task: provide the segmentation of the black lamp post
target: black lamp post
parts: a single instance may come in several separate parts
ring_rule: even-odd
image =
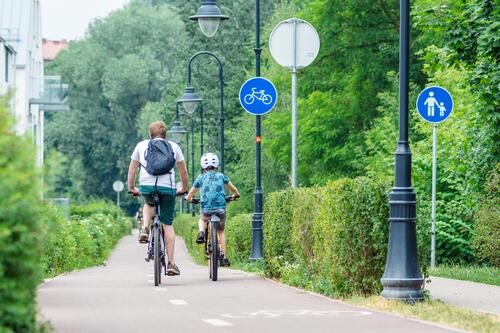
[[[254,213],[252,219],[252,248],[250,258],[252,260],[258,260],[263,258],[263,235],[262,231],[263,209],[263,195],[261,183],[261,116],[256,116],[256,186],[254,194]],[[260,0],[256,0],[256,21],[255,25],[256,33],[256,45],[254,49],[256,60],[256,76],[260,78],[260,59],[262,50],[260,46]],[[216,1],[205,0],[196,15],[189,18],[197,21],[202,17],[209,18],[209,15],[201,15],[203,6],[216,6]],[[210,36],[205,33],[204,28],[201,27],[202,23],[199,21],[200,27],[203,33],[210,37],[214,35],[217,29]],[[227,19],[228,18],[215,15],[213,18]],[[221,147],[223,147],[223,138],[221,138]],[[222,76],[222,68],[220,72]]]
[[[223,67],[222,63],[218,57],[214,53],[207,51],[201,51],[194,54],[190,59],[188,63],[188,87],[186,87],[183,96],[177,102],[182,102],[186,112],[191,113],[195,110],[197,105],[201,103],[202,99],[197,95],[192,85],[192,73],[191,69],[192,63],[197,57],[203,55],[207,55],[215,59],[218,65],[218,69],[220,89],[220,151],[221,171],[224,172],[224,146],[225,142],[224,133],[224,86]],[[201,115],[202,119],[203,119],[203,114]]]
[[[252,246],[250,258],[252,260],[259,260],[263,258],[263,233],[262,229],[263,213],[263,195],[261,183],[261,116],[256,116],[256,186],[254,194],[254,213],[252,217]],[[256,77],[260,77],[260,58],[262,49],[260,46],[260,0],[256,0],[256,22],[255,26],[256,32],[256,44],[254,49],[256,60]]]
[[[396,299],[411,302],[423,300],[423,278],[420,271],[418,260],[416,238],[416,196],[411,183],[411,172],[412,160],[408,137],[408,127],[409,113],[408,109],[409,73],[409,17],[410,9],[409,0],[400,0],[400,99],[399,122],[399,136],[395,158],[395,184],[389,197],[390,211],[390,232],[386,265],[384,274],[381,281],[384,288],[381,295],[388,299]]]
[[[191,20],[197,20],[199,24],[201,30],[205,36],[209,37],[213,37],[217,31],[220,24],[220,21],[229,19],[229,17],[222,14],[221,10],[217,5],[217,0],[204,0],[201,6],[200,6],[196,15],[190,17]]]
[[[194,141],[194,120],[192,116],[188,114],[184,113],[177,113],[174,119],[173,124],[169,132],[174,138],[178,138],[187,132],[179,121],[178,119],[181,115],[189,118],[191,122],[191,175],[192,181],[194,184],[195,164]],[[191,211],[193,216],[195,216],[195,208],[193,203]]]

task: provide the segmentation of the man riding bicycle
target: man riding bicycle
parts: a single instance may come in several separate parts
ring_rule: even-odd
[[[186,197],[186,201],[193,202],[193,195],[200,189],[200,195],[201,211],[199,223],[199,233],[197,237],[196,243],[203,244],[205,239],[205,232],[210,215],[216,214],[220,219],[220,223],[216,224],[218,228],[217,232],[221,247],[221,261],[223,266],[229,266],[230,263],[226,256],[226,245],[224,231],[226,216],[226,202],[224,189],[225,187],[233,193],[233,198],[236,199],[240,196],[237,189],[222,172],[218,172],[219,160],[216,154],[211,153],[207,153],[202,156],[200,161],[203,173],[198,176]]]
[[[143,208],[143,218],[144,224],[140,241],[148,240],[151,221],[154,209],[153,193],[158,190],[160,198],[160,209],[161,213],[160,218],[163,228],[168,260],[167,271],[168,275],[180,275],[180,272],[174,261],[174,255],[175,233],[173,227],[173,222],[175,213],[176,195],[187,192],[188,186],[188,176],[183,154],[180,147],[174,141],[167,141],[167,130],[165,124],[161,121],[157,121],[150,124],[149,128],[150,140],[145,140],[138,143],[131,156],[131,160],[128,173],[128,184],[129,190],[134,196],[142,195],[146,203]],[[153,176],[146,171],[146,153],[151,140],[163,140],[171,147],[175,161],[175,165],[179,172],[182,183],[182,188],[176,192],[175,172],[172,168],[169,173],[158,176]],[[140,185],[139,190],[135,186],[135,178],[137,170],[141,165],[139,181]]]

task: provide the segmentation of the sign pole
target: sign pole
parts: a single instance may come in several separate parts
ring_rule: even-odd
[[[432,211],[431,215],[432,221],[431,244],[431,268],[435,268],[436,244],[436,187],[437,165],[437,124],[433,124],[433,142],[432,165]]]
[[[292,178],[291,176],[292,189],[296,189],[297,183],[297,19],[293,18],[293,56],[292,79],[292,169]]]

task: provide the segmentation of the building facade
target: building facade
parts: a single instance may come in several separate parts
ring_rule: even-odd
[[[19,134],[31,133],[37,147],[41,147],[43,143],[43,116],[38,105],[30,103],[34,99],[39,99],[43,94],[44,75],[43,66],[41,20],[41,0],[0,0],[0,34],[9,45],[16,51],[14,112],[16,119],[15,130]],[[39,164],[43,163],[43,152],[38,151],[37,160]]]
[[[11,110],[14,110],[15,104],[14,105],[15,97],[14,95],[15,91],[16,63],[16,53],[13,47],[11,46],[0,36],[0,97],[6,95],[7,93],[11,94],[9,101],[10,101],[9,105]]]

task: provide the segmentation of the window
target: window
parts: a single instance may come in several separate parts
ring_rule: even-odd
[[[9,73],[10,59],[9,55],[10,51],[7,47],[4,47],[5,55],[5,72],[4,70],[5,76],[5,82],[8,82],[9,80]]]

